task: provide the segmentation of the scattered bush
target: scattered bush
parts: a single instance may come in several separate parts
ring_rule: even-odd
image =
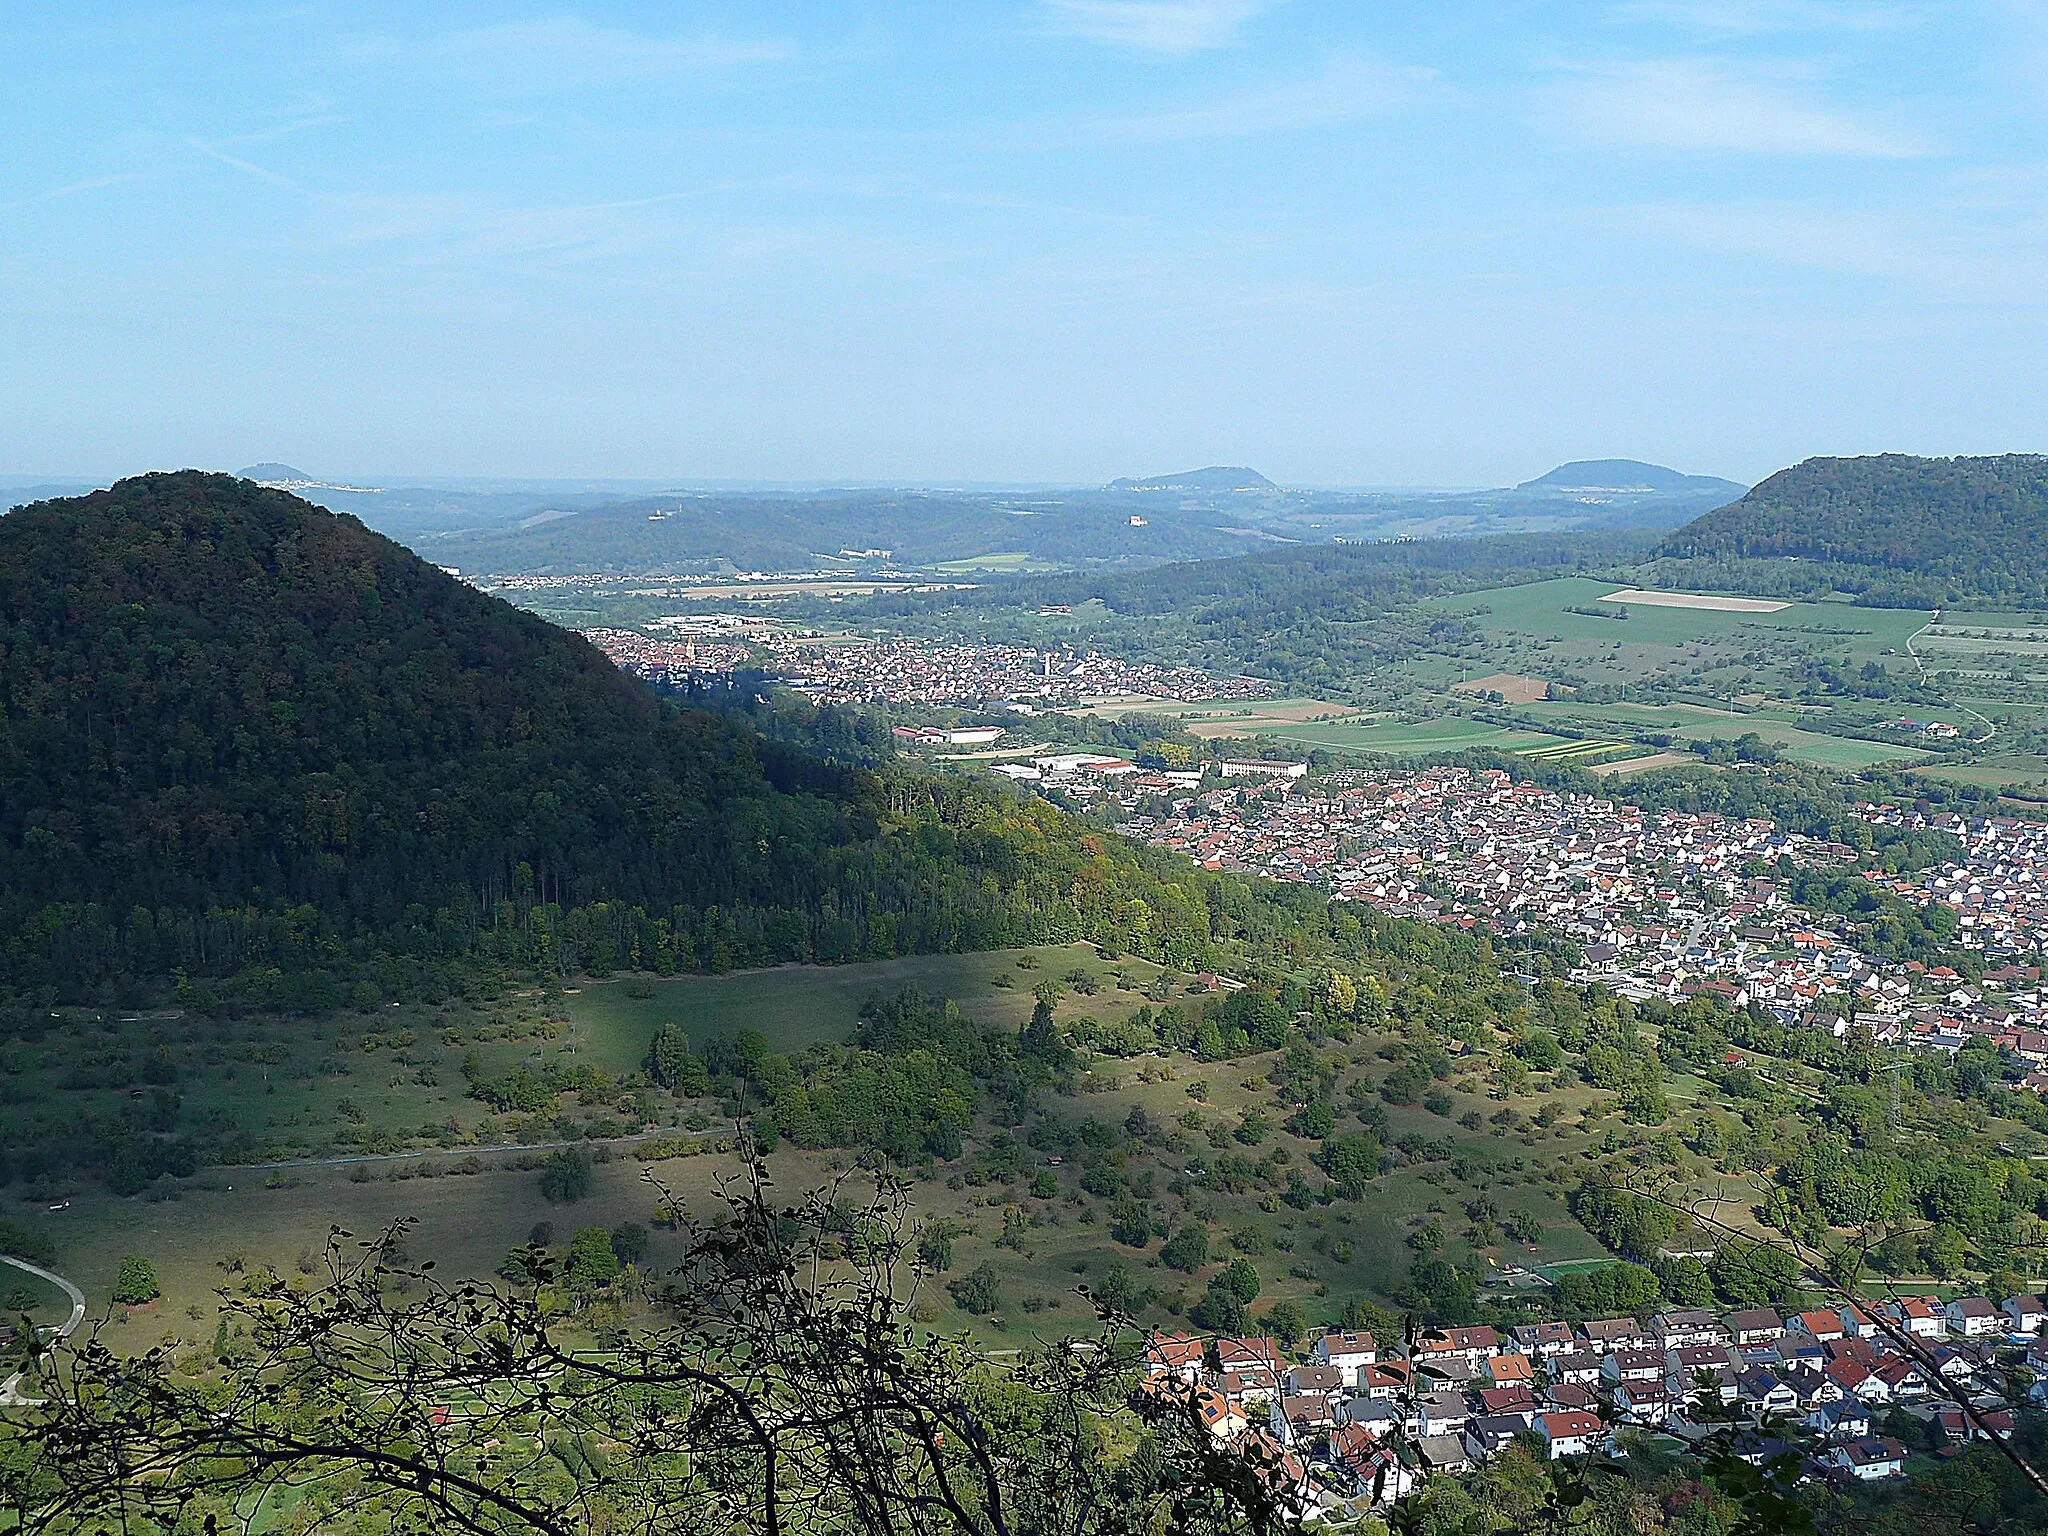
[[[116,1302],[126,1305],[137,1305],[153,1301],[161,1295],[159,1280],[152,1261],[143,1256],[129,1255],[121,1258],[111,1295]]]

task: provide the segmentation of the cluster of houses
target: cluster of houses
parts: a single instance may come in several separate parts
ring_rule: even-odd
[[[1157,698],[1188,702],[1260,698],[1272,692],[1271,685],[1257,679],[1224,676],[1193,667],[1168,667],[1129,661],[1096,651],[910,640],[839,642],[762,627],[748,644],[729,639],[661,638],[612,626],[583,631],[621,668],[655,678],[727,672],[755,665],[818,702],[1003,707],[1021,714],[1103,698]]]
[[[751,653],[749,646],[734,640],[701,638],[694,635],[675,637],[654,637],[636,631],[599,626],[583,631],[584,637],[600,648],[616,667],[655,682],[680,682],[702,674],[730,673],[748,664]]]
[[[1507,933],[1548,932],[1578,941],[1583,959],[1573,979],[1600,983],[1636,1000],[1706,995],[1842,1034],[1861,1026],[1881,1045],[1956,1052],[1977,1036],[2037,1067],[2023,1086],[2048,1094],[2048,999],[2038,963],[2048,922],[2048,827],[2011,818],[1965,819],[1871,804],[1859,808],[1871,824],[1935,828],[1961,838],[1965,860],[1911,876],[1863,875],[1873,886],[1919,904],[1942,904],[1957,914],[1957,942],[1992,961],[1974,983],[1945,966],[1871,958],[1852,943],[1847,919],[1797,906],[1759,866],[1852,864],[1854,848],[1785,831],[1768,819],[1651,811],[1596,796],[1560,793],[1495,770],[1438,767],[1415,771],[1358,771],[1327,775],[1304,788],[1292,780],[1187,794],[1170,817],[1135,822],[1132,828],[1205,864],[1312,883],[1399,916]]]
[[[1786,856],[1803,865],[1849,859],[1853,849],[1782,830],[1769,819],[1649,810],[1593,795],[1561,793],[1493,770],[1439,767],[1415,771],[1351,771],[1324,776],[1301,794],[1290,780],[1254,792],[1227,788],[1188,798],[1171,816],[1142,826],[1149,839],[1181,850],[1205,865],[1321,884],[1335,894],[1405,917],[1511,933],[1541,930],[1570,936],[1585,946],[1587,978],[1605,980],[1628,995],[1677,997],[1701,988],[1748,988],[1759,1000],[1804,1011],[1829,992],[1855,992],[1873,969],[1842,948],[1827,922],[1786,902],[1772,883],[1749,872]]]
[[[1194,1414],[1215,1438],[1261,1452],[1305,1506],[1399,1501],[1431,1476],[1464,1471],[1518,1442],[1551,1459],[1626,1453],[1625,1431],[1642,1431],[1690,1442],[1743,1425],[1745,1453],[1760,1461],[1798,1443],[1809,1475],[1870,1482],[1904,1475],[1909,1451],[1878,1427],[1900,1408],[1954,1447],[2013,1425],[2003,1390],[2010,1365],[2027,1364],[2048,1384],[2048,1304],[2028,1295],[2004,1301],[1905,1297],[1867,1310],[1851,1305],[1782,1317],[1772,1310],[1674,1310],[1651,1317],[1536,1323],[1504,1331],[1485,1325],[1422,1333],[1406,1350],[1384,1348],[1370,1333],[1331,1330],[1294,1360],[1271,1338],[1156,1334],[1147,1342],[1141,1396]]]
[[[820,644],[770,636],[758,662],[791,687],[822,702],[916,704],[942,707],[1019,705],[1018,713],[1112,697],[1151,697],[1190,702],[1263,697],[1271,686],[1253,679],[1220,676],[1194,667],[1167,667],[1131,661],[1097,652],[1003,645],[902,640]]]
[[[2007,961],[2040,956],[2048,926],[2048,825],[2007,816],[1966,819],[1950,812],[1923,812],[1872,803],[1861,808],[1865,819],[1873,824],[1945,831],[1962,841],[1964,858],[1917,873],[1888,877],[1873,873],[1865,878],[1915,903],[1946,906],[1957,916],[1957,943]]]

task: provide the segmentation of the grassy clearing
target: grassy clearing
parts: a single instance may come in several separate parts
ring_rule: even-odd
[[[1016,551],[986,553],[936,565],[931,569],[952,573],[1000,572],[1013,574],[1046,572],[1062,569],[1056,564],[1038,559],[1026,552]]]
[[[1639,604],[1603,604],[1601,600],[1617,589],[1611,581],[1563,578],[1431,599],[1422,606],[1475,617],[1490,631],[1609,643],[1618,640],[1637,645],[1684,646],[1704,641],[1739,641],[1762,634],[1812,635],[1815,647],[1845,645],[1860,657],[1890,648],[1903,651],[1904,641],[1928,621],[1927,611],[1861,608],[1844,605],[1795,603],[1770,614]],[[1626,620],[1568,611],[1575,607],[1626,610]]]
[[[2048,755],[2013,753],[1981,758],[1967,763],[1945,763],[1914,770],[1923,776],[1948,782],[1996,789],[2012,785],[2021,785],[2033,788],[2048,785]]]
[[[1073,991],[1062,1003],[1057,1015],[1133,1011],[1143,999],[1134,990],[1118,988],[1119,977],[1142,989],[1158,975],[1158,967],[1142,960],[1101,961],[1092,946],[1079,944],[954,955],[919,956],[848,966],[788,966],[726,975],[590,984],[563,1000],[572,1027],[604,1069],[620,1074],[637,1067],[656,1028],[675,1021],[699,1043],[719,1032],[753,1027],[766,1035],[773,1050],[790,1050],[851,1037],[863,1002],[914,985],[929,995],[951,997],[976,1017],[1015,1028],[1029,1018],[1036,982],[1082,971],[1099,990],[1093,997]]]
[[[530,989],[488,1003],[393,1007],[316,1019],[265,1017],[213,1021],[171,1009],[140,1016],[81,1009],[55,1014],[39,1040],[13,1040],[0,1050],[0,1095],[34,1140],[60,1141],[81,1123],[102,1124],[174,1101],[187,1124],[211,1117],[247,1130],[261,1163],[419,1149],[462,1151],[498,1144],[620,1134],[645,1124],[651,1105],[571,1094],[555,1116],[497,1114],[470,1094],[463,1063],[473,1055],[486,1077],[561,1067],[595,1066],[615,1081],[637,1071],[658,1025],[677,1021],[700,1043],[720,1030],[758,1028],[776,1051],[850,1038],[863,1001],[911,986],[959,1000],[979,1017],[1014,1027],[1028,1018],[1037,981],[1080,974],[1092,992],[1073,989],[1059,1007],[1062,1020],[1088,1011],[1103,1017],[1136,1009],[1159,970],[1143,960],[1101,961],[1090,946],[1072,945],[949,956],[925,956],[840,967],[787,967],[713,977],[588,981],[549,999]],[[19,1188],[30,1207],[79,1194],[78,1180],[32,1172]]]

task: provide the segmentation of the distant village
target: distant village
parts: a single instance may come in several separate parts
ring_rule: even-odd
[[[1395,1503],[1433,1476],[1461,1472],[1518,1442],[1551,1459],[1628,1452],[1630,1434],[1661,1434],[1689,1444],[1733,1429],[1737,1454],[1756,1464],[1787,1454],[1803,1456],[1804,1475],[1846,1482],[1878,1482],[1904,1475],[1910,1450],[1883,1427],[1902,1412],[1938,1442],[1955,1448],[2014,1425],[1999,1388],[2015,1366],[2034,1372],[2033,1401],[2048,1401],[2048,1305],[2032,1295],[2007,1299],[1904,1297],[1867,1310],[1853,1304],[1783,1317],[1771,1310],[1673,1310],[1652,1317],[1451,1328],[1420,1334],[1409,1348],[1392,1347],[1364,1332],[1330,1330],[1295,1360],[1272,1338],[1159,1333],[1147,1341],[1142,1397],[1197,1415],[1210,1434],[1285,1483],[1294,1502],[1311,1511]]]
[[[1258,679],[1221,676],[1196,667],[1165,667],[1122,659],[1091,650],[905,640],[839,642],[756,625],[744,641],[705,625],[706,633],[656,638],[630,629],[592,628],[583,633],[619,666],[640,676],[671,680],[754,667],[819,703],[892,704],[993,709],[1024,715],[1104,698],[1141,697],[1188,702],[1258,698],[1271,693],[1271,685]]]
[[[1458,767],[1333,773],[1304,784],[1304,765],[1264,762],[1222,766],[1237,781],[1201,791],[1183,775],[1140,772],[1123,763],[1094,790],[1128,811],[1124,829],[1216,867],[1311,883],[1395,915],[1506,934],[1555,933],[1578,942],[1583,960],[1573,976],[1638,1000],[1707,994],[1839,1034],[1861,1026],[1881,1045],[1956,1053],[1976,1035],[2032,1064],[2048,1064],[2048,1005],[2039,964],[2048,918],[2048,829],[2011,818],[1930,817],[1875,804],[1861,808],[1869,822],[1948,830],[1964,843],[1965,860],[1909,876],[1862,875],[1875,889],[1956,912],[1958,946],[1983,953],[1986,969],[1974,982],[1945,966],[1865,956],[1849,941],[1847,920],[1794,905],[1762,867],[1854,864],[1855,849],[1784,831],[1768,819],[1645,810],[1619,801],[1516,782],[1505,771]],[[2035,1070],[2023,1086],[2048,1093],[2048,1071]]]

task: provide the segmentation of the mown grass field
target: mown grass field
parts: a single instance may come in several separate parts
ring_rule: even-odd
[[[69,1317],[72,1305],[69,1296],[58,1287],[39,1277],[6,1265],[0,1267],[0,1316],[11,1323],[24,1316],[37,1326],[60,1324]],[[6,1375],[9,1368],[0,1371],[0,1376]]]

